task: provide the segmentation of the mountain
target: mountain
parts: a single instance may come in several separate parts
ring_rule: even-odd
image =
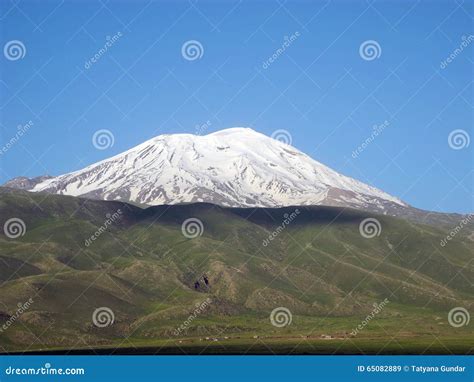
[[[22,176],[12,179],[4,184],[5,187],[13,188],[23,190],[30,190],[32,189],[38,184],[54,177],[46,175],[44,176],[40,176],[32,178],[30,178]]]
[[[161,135],[143,143],[123,153],[91,165],[83,169],[39,182],[30,190],[105,200],[119,200],[148,205],[164,205],[203,202],[232,207],[278,207],[294,205],[330,205],[369,209],[390,213],[409,206],[403,201],[376,188],[340,174],[292,147],[248,128],[231,128],[204,136],[185,134]]]
[[[6,182],[4,187],[40,192],[86,197],[91,199],[124,201],[138,205],[171,205],[188,203],[205,202],[228,207],[262,207],[273,208],[296,205],[321,205],[351,208],[400,217],[417,222],[448,228],[456,226],[465,216],[458,214],[442,213],[420,210],[376,188],[340,174],[285,143],[275,140],[248,128],[231,128],[204,136],[185,134],[161,135],[145,142],[123,153],[91,165],[81,170],[55,177],[46,176],[33,178],[19,177]],[[474,221],[469,217],[467,232],[474,233]]]
[[[472,243],[458,234],[445,246],[439,245],[446,232],[435,227],[413,223],[402,219],[344,208],[319,206],[272,208],[229,208],[203,203],[142,208],[121,202],[93,200],[61,195],[43,195],[0,187],[0,223],[13,218],[22,220],[25,228],[13,238],[0,229],[0,352],[27,350],[131,347],[131,353],[148,346],[154,352],[217,352],[252,353],[256,352],[311,353],[472,353],[473,326],[452,327],[448,322],[448,312],[455,307],[474,309],[474,275]],[[378,235],[368,238],[361,235],[360,224],[367,218],[376,218],[380,225]],[[270,318],[276,308],[288,309],[292,323],[284,327],[272,325]],[[388,302],[358,334],[350,334],[385,298]],[[92,319],[98,308],[114,319],[107,327],[98,327]],[[183,231],[183,223],[192,217],[198,222],[197,231]],[[18,314],[19,304],[31,299],[31,303]],[[208,285],[201,280],[208,277]]]

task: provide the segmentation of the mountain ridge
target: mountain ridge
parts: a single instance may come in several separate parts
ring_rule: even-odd
[[[211,133],[204,136],[188,134],[169,134],[157,136],[121,153],[76,171],[37,182],[29,191],[36,192],[40,191],[106,200],[121,200],[140,204],[155,205],[206,202],[229,207],[279,207],[291,205],[343,205],[365,207],[371,206],[381,211],[394,206],[409,207],[405,202],[381,190],[349,177],[340,174],[293,147],[248,128],[230,128]]]

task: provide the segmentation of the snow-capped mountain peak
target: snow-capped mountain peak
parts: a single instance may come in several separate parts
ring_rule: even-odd
[[[293,147],[268,137],[249,128],[236,127],[201,136],[189,134],[176,134],[160,135],[118,155],[93,164],[81,170],[48,179],[37,184],[31,191],[36,192],[40,191],[110,200],[121,200],[150,205],[207,202],[227,206],[252,207],[269,207],[324,204],[360,207],[374,206],[383,210],[386,204],[406,206],[402,201],[378,189],[341,174],[316,161]]]

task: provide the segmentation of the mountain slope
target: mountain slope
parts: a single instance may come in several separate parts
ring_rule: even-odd
[[[34,302],[9,329],[0,333],[0,344],[4,349],[19,350],[50,347],[69,348],[119,344],[137,341],[143,344],[165,339],[173,342],[179,339],[213,337],[241,338],[250,343],[262,341],[253,339],[255,335],[275,338],[330,335],[344,338],[373,310],[373,304],[387,299],[391,302],[357,338],[387,337],[387,332],[429,341],[425,347],[442,342],[445,350],[456,351],[445,338],[470,338],[473,327],[452,328],[446,321],[450,308],[461,306],[472,312],[474,305],[473,245],[458,235],[444,248],[438,243],[447,233],[434,227],[410,223],[401,219],[335,207],[225,208],[208,204],[196,204],[140,208],[119,202],[98,201],[58,195],[42,195],[0,188],[0,216],[6,220],[14,217],[24,220],[27,232],[14,240],[0,232],[0,263],[7,265],[8,272],[0,272],[0,324],[13,316],[18,308],[17,304],[32,298]],[[279,329],[269,323],[270,312],[279,306],[291,310],[293,321],[290,327]],[[91,321],[94,310],[105,306],[114,312],[115,323],[107,328],[96,328]],[[360,235],[360,223],[368,217],[377,218],[381,227],[380,235],[369,239]],[[213,302],[184,331],[176,334],[176,330],[207,297]],[[189,218],[199,219],[202,224],[201,235],[192,238],[183,234],[182,225]],[[120,216],[103,230],[104,222],[120,210]],[[95,232],[101,232],[88,246],[86,241]],[[209,278],[209,287],[202,282],[203,274]],[[202,286],[194,288],[196,280],[201,280]],[[467,352],[467,344],[457,351]],[[292,220],[282,228],[283,221]]]
[[[381,210],[398,207],[408,207],[401,200],[373,187],[338,173],[325,166],[292,147],[247,128],[231,128],[204,136],[186,134],[162,135],[145,142],[123,153],[74,172],[40,182],[31,190],[108,200],[122,200],[140,204],[155,205],[203,202],[235,207],[277,207],[293,205],[315,205],[324,204],[376,209]]]
[[[51,176],[45,175],[46,176],[41,176],[30,178],[22,176],[14,178],[7,182],[2,186],[12,188],[23,190],[30,190],[32,189],[38,184],[52,178]]]

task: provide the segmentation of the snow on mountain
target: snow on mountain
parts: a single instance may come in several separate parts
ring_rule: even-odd
[[[150,205],[206,202],[227,206],[250,207],[273,207],[295,205],[311,205],[322,204],[384,209],[388,206],[406,207],[404,202],[376,188],[340,174],[292,147],[248,128],[230,128],[204,136],[185,134],[162,135],[149,140],[125,152],[77,171],[48,179],[35,185],[33,192],[39,191],[109,200],[121,200]]]

